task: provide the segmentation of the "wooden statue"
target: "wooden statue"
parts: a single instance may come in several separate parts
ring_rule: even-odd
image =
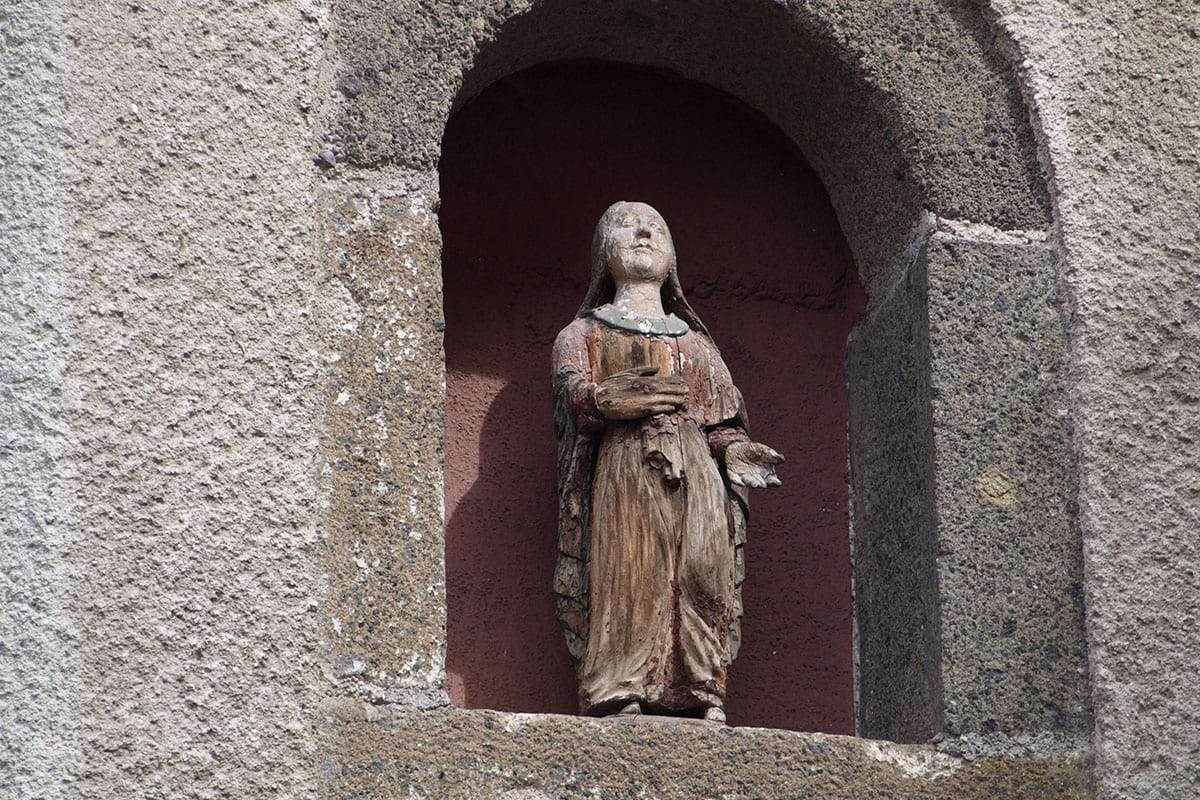
[[[560,555],[555,580],[559,619],[577,666],[581,714],[646,713],[692,715],[723,723],[727,672],[740,644],[742,557],[747,517],[747,488],[780,485],[774,469],[784,458],[768,446],[750,441],[742,397],[708,332],[681,292],[671,234],[659,213],[643,203],[618,202],[605,211],[592,242],[593,274],[588,292],[575,320],[557,336],[553,353],[555,422],[559,445]]]

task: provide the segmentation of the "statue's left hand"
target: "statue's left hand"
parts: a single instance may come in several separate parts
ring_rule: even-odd
[[[785,460],[783,455],[764,444],[752,442],[735,442],[728,447],[725,454],[725,464],[727,473],[731,482],[737,485],[753,488],[762,488],[781,485],[781,481],[776,474],[776,466]]]

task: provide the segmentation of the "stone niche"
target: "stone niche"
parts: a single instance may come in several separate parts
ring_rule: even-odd
[[[854,732],[846,413],[843,369],[847,337],[862,307],[856,271],[823,187],[794,147],[762,117],[720,93],[661,71],[602,62],[545,64],[499,80],[451,118],[440,164],[447,365],[446,449],[447,669],[451,700],[460,707],[568,713],[577,711],[576,681],[548,588],[557,553],[556,450],[547,391],[549,345],[577,308],[589,275],[591,230],[610,199],[647,198],[666,215],[679,250],[685,290],[717,339],[747,400],[754,435],[790,455],[785,486],[755,497],[746,566],[744,644],[733,669],[728,709],[731,724],[841,733]]]
[[[337,99],[328,138],[342,162],[322,187],[331,277],[344,283],[363,310],[354,330],[346,330],[338,380],[354,401],[330,389],[324,447],[329,464],[328,548],[327,647],[338,691],[322,708],[330,796],[461,797],[687,796],[990,797],[999,784],[1012,797],[1083,797],[1083,742],[1090,727],[1081,595],[1081,549],[1072,492],[1071,432],[1061,373],[1066,345],[1050,211],[1027,110],[991,30],[974,5],[934,0],[871,3],[691,2],[353,2],[337,5],[331,60]],[[859,738],[747,727],[715,728],[651,721],[637,724],[453,707],[474,704],[447,668],[447,551],[453,570],[461,533],[454,528],[473,465],[451,459],[447,478],[442,430],[487,429],[489,419],[455,419],[458,390],[516,399],[504,359],[454,352],[480,330],[452,331],[463,277],[452,262],[459,242],[447,242],[448,295],[443,305],[439,164],[451,114],[521,81],[518,72],[543,63],[591,58],[661,69],[734,97],[764,119],[807,161],[825,189],[848,250],[842,301],[850,314],[860,284],[867,299],[856,328],[836,342],[848,443],[844,561],[851,578],[837,590],[852,598],[845,712]],[[513,590],[546,597],[550,571],[522,562],[527,579]],[[525,711],[568,710],[566,697],[514,700],[492,704]],[[496,225],[451,197],[445,224]],[[577,301],[575,263],[545,279],[563,282],[562,317]],[[546,656],[547,686],[561,693],[565,662]],[[820,728],[818,723],[749,716],[759,724]],[[445,429],[446,358],[452,367],[450,425]],[[518,533],[552,544],[553,525]],[[690,281],[686,239],[677,229],[684,281]],[[473,621],[451,607],[450,632]],[[765,383],[761,403],[788,402]],[[529,396],[550,391],[539,376]],[[663,208],[676,228],[689,222]],[[518,355],[544,365],[541,351]],[[470,177],[447,173],[448,187]],[[543,630],[545,647],[562,647]],[[542,412],[526,425],[548,425]]]

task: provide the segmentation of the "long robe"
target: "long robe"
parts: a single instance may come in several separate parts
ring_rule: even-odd
[[[560,621],[577,664],[581,712],[606,713],[636,699],[652,711],[676,712],[723,705],[727,670],[739,644],[741,551],[745,528],[745,495],[727,484],[719,465],[726,446],[746,439],[742,400],[715,345],[703,334],[690,329],[679,335],[649,335],[613,327],[593,315],[576,320],[559,334],[554,351],[557,430],[560,442],[560,562],[556,577]],[[594,405],[594,387],[616,372],[645,365],[685,379],[689,388],[686,409],[629,422],[604,420]]]

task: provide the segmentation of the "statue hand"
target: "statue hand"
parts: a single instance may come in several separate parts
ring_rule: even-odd
[[[783,456],[765,444],[750,442],[735,442],[728,447],[725,454],[725,464],[727,473],[731,482],[737,485],[754,488],[762,488],[781,485],[781,480],[776,476],[775,467],[785,460]]]
[[[678,376],[658,376],[658,369],[654,367],[641,367],[622,371],[611,376],[598,385],[595,397],[597,407],[606,419],[621,420],[634,420],[662,413],[669,413],[684,407],[689,390],[684,379]]]

